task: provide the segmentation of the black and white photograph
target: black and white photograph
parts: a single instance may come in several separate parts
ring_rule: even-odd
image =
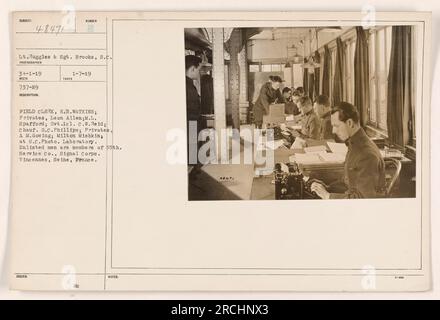
[[[344,25],[338,26],[235,28],[185,28],[185,76],[187,131],[188,200],[261,200],[407,198],[416,198],[416,89],[417,79],[415,55],[418,25]]]

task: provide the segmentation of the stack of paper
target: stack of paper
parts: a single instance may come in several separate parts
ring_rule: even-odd
[[[389,149],[387,150],[380,150],[380,152],[383,158],[402,158],[403,154],[402,155],[401,151],[393,149]]]

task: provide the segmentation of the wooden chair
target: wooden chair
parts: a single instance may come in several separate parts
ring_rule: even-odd
[[[399,178],[402,166],[400,161],[396,159],[390,158],[384,160],[385,164],[385,175],[386,182],[385,197],[392,197],[392,192],[395,185]]]

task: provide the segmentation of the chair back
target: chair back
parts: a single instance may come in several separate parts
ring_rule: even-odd
[[[400,161],[396,159],[390,158],[384,160],[385,164],[386,184],[385,196],[390,198],[393,189],[399,177],[401,169],[402,166]]]

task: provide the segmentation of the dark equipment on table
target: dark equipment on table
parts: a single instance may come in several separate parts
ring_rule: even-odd
[[[298,164],[294,162],[286,164],[288,168],[288,172],[283,171],[280,163],[276,163],[274,171],[275,187],[275,199],[278,200],[301,199],[319,199],[315,192],[311,192],[311,183],[316,180],[311,179],[307,180],[299,168]]]
[[[295,140],[295,136],[294,136],[288,131],[283,131],[279,126],[275,126],[270,129],[273,129],[274,133],[274,140],[282,140],[284,141],[284,145],[286,148],[290,148],[292,144],[293,144]]]

